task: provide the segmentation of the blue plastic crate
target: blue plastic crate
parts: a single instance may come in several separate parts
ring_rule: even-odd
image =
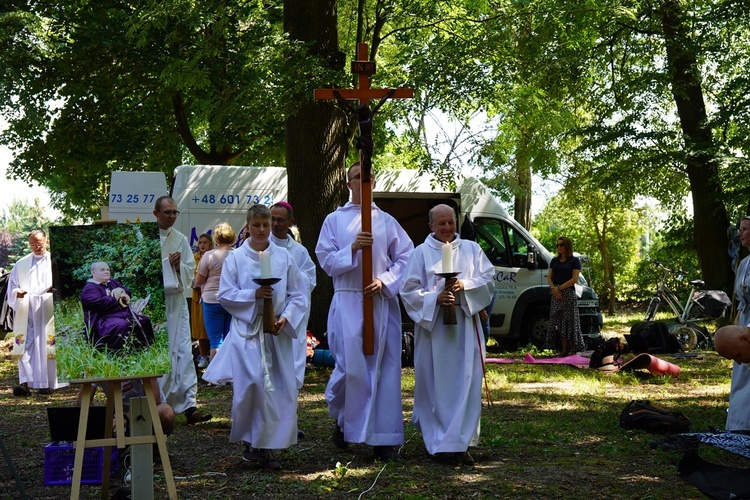
[[[71,485],[74,471],[75,453],[73,446],[63,442],[54,441],[45,447],[44,482],[45,486],[60,485]],[[81,480],[81,484],[92,485],[100,485],[102,481],[104,454],[104,447],[96,447],[94,448],[86,448],[84,452],[83,465]],[[119,464],[117,459],[119,454],[117,448],[112,448],[110,464],[111,476],[117,471]]]

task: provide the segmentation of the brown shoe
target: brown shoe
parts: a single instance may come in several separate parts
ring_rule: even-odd
[[[199,423],[208,421],[212,419],[212,414],[203,414],[197,410],[195,410],[187,416],[187,424],[192,425]]]

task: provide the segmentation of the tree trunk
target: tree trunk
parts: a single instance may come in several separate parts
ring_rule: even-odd
[[[532,180],[530,158],[528,143],[518,145],[516,153],[515,171],[516,181],[516,187],[514,201],[514,217],[517,222],[522,225],[525,229],[530,230],[531,226],[531,194]]]
[[[701,86],[702,78],[698,67],[694,42],[691,38],[686,17],[678,0],[665,0],[661,6],[660,13],[666,47],[669,76],[685,143],[687,173],[689,178],[693,200],[695,245],[704,280],[708,288],[731,290],[733,283],[733,276],[727,249],[728,242],[726,232],[730,222],[722,199],[722,189],[718,179],[718,164],[713,152],[715,146],[707,120],[707,115]]]
[[[348,144],[346,115],[331,102],[314,102],[312,92],[317,83],[312,81],[304,95],[297,95],[296,100],[302,104],[295,113],[290,115],[285,122],[285,148],[290,203],[295,207],[295,217],[301,236],[301,242],[307,249],[317,266],[317,284],[312,296],[311,313],[308,328],[323,340],[321,334],[327,330],[327,315],[333,292],[332,281],[320,268],[314,251],[322,224],[326,215],[337,208],[347,189],[344,168]],[[343,58],[338,49],[336,0],[284,0],[284,29],[294,39],[311,43],[310,55],[324,58],[333,69],[342,70]]]

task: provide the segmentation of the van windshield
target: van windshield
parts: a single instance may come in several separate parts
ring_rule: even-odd
[[[529,248],[528,241],[516,230],[511,226],[497,219],[477,218],[474,222],[477,242],[485,253],[492,264],[496,266],[507,267],[525,267]]]

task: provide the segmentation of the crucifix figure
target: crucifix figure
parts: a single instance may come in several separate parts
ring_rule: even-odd
[[[352,73],[358,75],[358,89],[315,89],[314,98],[320,100],[328,100],[337,99],[349,113],[355,114],[358,120],[360,133],[357,139],[357,146],[360,151],[361,177],[361,209],[362,231],[370,232],[372,228],[371,219],[372,190],[371,171],[372,167],[371,156],[373,151],[372,128],[373,117],[382,104],[389,98],[413,98],[413,89],[374,89],[370,87],[370,76],[375,73],[376,66],[374,61],[369,61],[367,44],[359,43],[357,53],[357,59],[352,62]],[[365,355],[374,355],[373,301],[371,297],[364,297],[364,318],[363,347]],[[372,272],[372,247],[364,247],[362,251],[363,288],[367,286],[373,281]],[[374,108],[370,110],[370,100],[380,100]],[[355,109],[347,100],[357,100],[359,104]]]

